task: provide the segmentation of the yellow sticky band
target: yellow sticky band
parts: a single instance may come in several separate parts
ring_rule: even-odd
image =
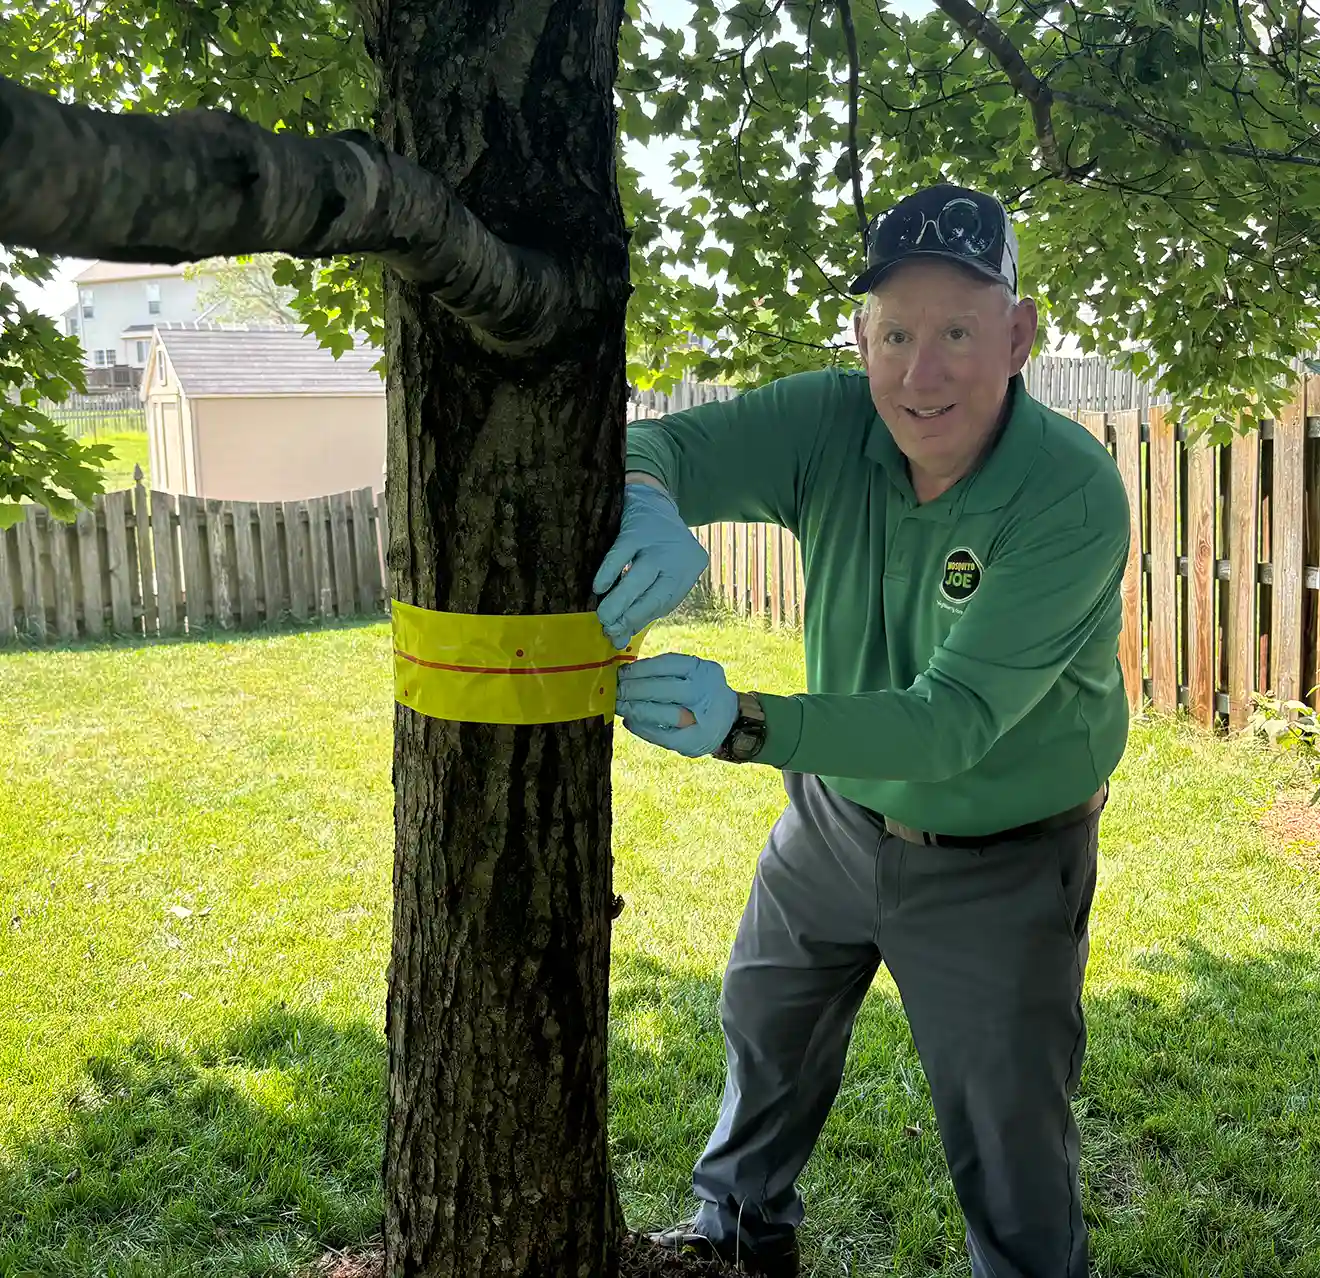
[[[613,720],[619,665],[636,659],[644,633],[620,653],[605,635],[595,612],[530,616],[511,616],[453,613],[428,610],[394,600],[392,604],[395,700],[426,716],[454,721],[511,724],[545,724],[602,716]]]

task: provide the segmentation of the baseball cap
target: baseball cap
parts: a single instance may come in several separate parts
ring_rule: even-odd
[[[994,197],[953,184],[939,184],[911,194],[871,220],[866,237],[867,256],[866,267],[849,288],[853,294],[867,294],[889,270],[914,257],[934,257],[952,260],[1010,288],[1016,295],[1018,287],[1018,249],[1015,235],[1003,205]]]

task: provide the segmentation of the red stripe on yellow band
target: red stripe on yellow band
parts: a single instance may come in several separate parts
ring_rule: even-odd
[[[496,668],[450,664],[428,661],[396,649],[393,655],[424,668],[464,673],[500,675],[538,675],[576,672],[605,668],[613,665],[630,663],[636,660],[636,656],[620,654],[598,662],[564,666],[542,667]]]

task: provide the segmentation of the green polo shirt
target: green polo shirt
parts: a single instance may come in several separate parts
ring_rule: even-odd
[[[1129,544],[1129,509],[1124,489],[1109,452],[1082,427],[1035,402],[1015,378],[1009,419],[982,466],[934,501],[917,503],[900,449],[873,406],[864,374],[830,371],[790,376],[743,395],[629,427],[628,468],[660,479],[690,526],[722,520],[777,523],[797,535],[804,558],[807,693],[793,696],[763,695],[768,731],[759,762],[817,776],[836,792],[908,826],[951,835],[989,834],[1081,804],[1110,776],[1127,743],[1128,711],[1117,655],[1121,616],[1120,584]]]

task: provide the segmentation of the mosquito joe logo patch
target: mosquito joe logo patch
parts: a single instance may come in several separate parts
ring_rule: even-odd
[[[974,594],[981,582],[982,566],[972,551],[966,548],[954,549],[947,557],[943,569],[941,593],[948,600],[957,603],[963,603]]]

